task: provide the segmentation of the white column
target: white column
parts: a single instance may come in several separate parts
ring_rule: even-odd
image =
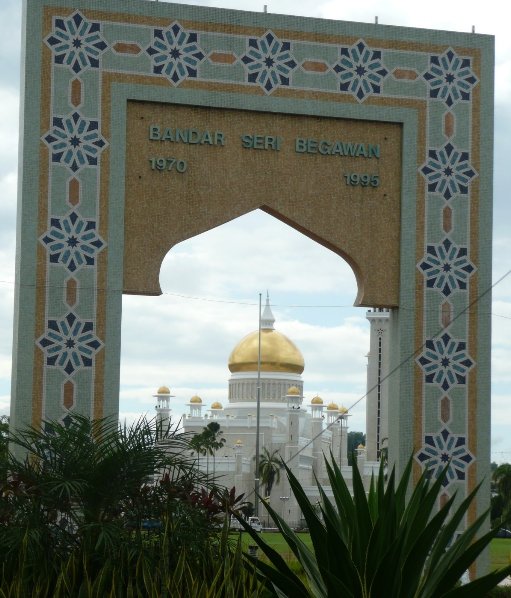
[[[367,311],[366,316],[370,323],[370,351],[368,356],[367,375],[366,424],[366,457],[368,461],[377,461],[382,447],[387,446],[388,432],[388,399],[389,349],[389,333],[391,313],[388,309],[379,308]]]

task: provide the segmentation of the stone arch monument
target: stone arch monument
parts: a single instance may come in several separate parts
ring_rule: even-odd
[[[174,244],[260,207],[343,256],[352,266],[358,281],[357,305],[392,308],[389,453],[400,469],[413,452],[417,472],[427,465],[436,473],[451,460],[443,495],[470,490],[489,473],[490,326],[492,163],[493,38],[488,36],[242,12],[136,0],[24,0],[24,59],[13,373],[11,418],[13,426],[39,425],[43,418],[64,421],[75,410],[99,417],[118,413],[121,303],[122,293],[158,294],[160,260]]]

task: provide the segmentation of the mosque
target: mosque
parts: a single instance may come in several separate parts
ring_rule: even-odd
[[[333,457],[340,466],[344,477],[351,488],[352,474],[347,455],[348,421],[350,415],[347,408],[332,402],[326,405],[320,396],[314,396],[309,402],[304,398],[302,376],[305,366],[302,353],[291,340],[274,328],[275,320],[268,297],[261,319],[261,353],[259,369],[259,331],[255,330],[244,337],[232,350],[228,363],[230,374],[227,404],[223,405],[217,401],[208,406],[199,395],[192,396],[188,404],[189,413],[182,416],[182,424],[186,432],[199,433],[212,421],[218,422],[225,444],[211,457],[199,457],[199,467],[212,473],[225,487],[235,486],[237,493],[244,492],[246,500],[254,502],[258,380],[260,389],[260,428],[259,443],[260,453],[282,457],[304,488],[307,495],[312,502],[320,500],[315,480],[319,481],[328,494],[330,489],[324,459]],[[372,309],[366,315],[370,323],[370,350],[367,357],[366,444],[357,448],[357,461],[367,483],[372,473],[378,469],[380,453],[386,446],[388,423],[388,391],[386,381],[388,370],[388,340],[391,311],[383,309]],[[292,526],[299,527],[301,514],[285,475],[281,475],[265,499]],[[157,418],[163,422],[171,417],[171,390],[163,385],[155,394]],[[266,521],[266,509],[260,508],[259,515]],[[259,495],[264,496],[266,487],[261,482]]]

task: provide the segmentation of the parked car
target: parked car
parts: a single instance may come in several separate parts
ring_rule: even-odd
[[[507,529],[503,528],[500,528],[497,533],[496,536],[498,538],[511,538],[511,531]]]
[[[248,518],[248,524],[257,532],[262,532],[262,525],[259,518],[254,516]]]

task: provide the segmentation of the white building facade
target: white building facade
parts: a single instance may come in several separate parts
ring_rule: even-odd
[[[315,396],[309,403],[304,400],[302,374],[304,370],[304,360],[300,351],[290,339],[275,329],[273,313],[267,298],[261,321],[261,350],[260,369],[258,374],[259,334],[257,330],[244,337],[231,352],[228,363],[231,374],[228,386],[228,398],[225,406],[217,401],[208,407],[199,395],[193,396],[188,403],[189,413],[183,416],[182,423],[185,432],[200,433],[213,420],[219,424],[225,445],[212,456],[198,456],[199,467],[215,475],[219,483],[228,487],[235,486],[237,493],[244,492],[246,501],[255,502],[255,470],[258,380],[260,384],[260,412],[259,443],[260,451],[282,458],[298,479],[312,502],[319,500],[316,478],[329,495],[329,486],[324,459],[333,455],[350,487],[352,473],[348,463],[347,443],[349,414],[347,409],[334,403],[325,405],[321,397]],[[357,451],[357,461],[366,481],[377,466],[383,439],[387,437],[386,403],[387,399],[385,381],[387,362],[382,362],[380,353],[386,346],[379,341],[382,337],[378,331],[385,326],[372,315],[379,312],[367,312],[371,325],[371,346],[368,363],[368,389],[367,448],[360,446]],[[265,496],[265,485],[260,483],[260,495],[291,525],[297,527],[302,523],[300,510],[290,490],[286,476],[282,473],[279,481],[274,483],[269,496]],[[162,422],[171,417],[171,396],[170,388],[163,386],[155,393],[157,417]],[[258,512],[263,521],[267,521],[266,510],[262,506]],[[382,312],[382,318],[387,324],[387,339],[389,312]],[[375,365],[373,355],[381,358]],[[376,408],[381,415],[372,414]]]

